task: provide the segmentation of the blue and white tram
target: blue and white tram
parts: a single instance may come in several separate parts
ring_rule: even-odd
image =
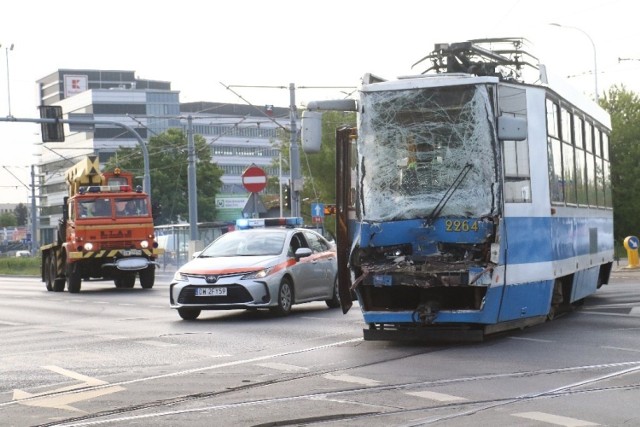
[[[487,334],[542,322],[575,305],[608,281],[614,256],[608,140],[611,122],[606,112],[585,97],[553,83],[525,83],[520,76],[523,54],[517,48],[495,51],[482,47],[482,40],[438,46],[430,56],[435,72],[388,81],[366,74],[354,110],[358,112],[357,138],[351,128],[337,131],[337,183],[339,280],[345,313],[352,303],[348,292],[355,292],[368,328],[364,329],[364,339],[471,340],[480,340]],[[310,103],[309,109],[331,109],[331,102]],[[518,39],[490,40],[491,47],[499,42],[516,43]]]

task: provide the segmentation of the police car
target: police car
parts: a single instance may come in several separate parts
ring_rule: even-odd
[[[279,315],[289,315],[293,305],[313,301],[325,301],[329,308],[336,308],[340,306],[337,283],[337,257],[334,247],[320,234],[312,230],[302,228],[302,218],[271,218],[267,219],[244,219],[236,221],[236,230],[223,234],[177,271],[170,285],[170,306],[177,310],[182,319],[195,320],[203,310],[257,309],[268,309]]]

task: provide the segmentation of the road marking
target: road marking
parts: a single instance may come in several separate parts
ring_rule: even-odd
[[[620,347],[606,346],[601,346],[601,348],[608,349],[618,350],[634,352],[640,352],[640,349],[624,348]]]
[[[157,347],[172,347],[177,345],[177,344],[151,340],[148,340],[144,341],[138,341],[139,343]]]
[[[518,413],[510,414],[517,417],[529,419],[567,427],[595,426],[600,425],[582,420],[540,412],[526,412],[524,413]]]
[[[636,307],[638,306],[631,308],[629,315],[636,316],[640,316],[640,307]]]
[[[540,342],[551,343],[555,341],[551,340],[537,339],[532,338],[518,337],[509,337],[510,339],[528,341],[536,342]]]
[[[345,374],[340,375],[326,374],[322,376],[327,379],[340,381],[358,384],[368,386],[375,386],[381,383],[379,381],[370,379],[362,377],[353,376]]]
[[[0,321],[0,325],[13,326],[20,326],[25,325],[22,323],[13,322],[5,321]]]
[[[308,371],[309,369],[305,367],[302,367],[294,365],[281,363],[272,362],[260,363],[256,365],[276,370],[284,371],[289,372],[293,372]]]
[[[72,403],[78,402],[124,390],[126,389],[118,385],[114,386],[91,390],[81,391],[76,393],[57,396],[48,396],[53,393],[58,393],[67,392],[87,387],[99,386],[108,384],[107,382],[71,371],[55,366],[43,366],[43,368],[70,378],[80,381],[80,383],[40,393],[32,394],[18,389],[14,389],[13,400],[20,404],[27,406],[31,406],[62,409],[77,412],[84,412],[69,405]]]
[[[440,393],[429,391],[422,391],[418,392],[409,392],[405,394],[419,397],[437,401],[442,402],[448,402],[463,401],[468,400],[461,397]]]

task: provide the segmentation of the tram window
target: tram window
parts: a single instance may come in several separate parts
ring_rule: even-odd
[[[600,160],[593,155],[593,153],[587,152],[586,155],[586,172],[587,192],[588,202],[589,206],[596,207],[598,203],[597,189],[596,172],[596,162]]]
[[[550,137],[548,145],[549,169],[549,175],[551,202],[564,202],[564,188],[562,174],[562,164],[561,143],[558,139]]]
[[[587,122],[585,122],[585,131],[584,135],[585,143],[585,148],[587,152],[592,153],[594,152],[594,148],[595,148],[595,151],[596,155],[599,155],[599,147],[595,147],[594,146],[593,137],[593,127],[591,123]]]
[[[574,129],[574,144],[577,148],[584,149],[583,130],[583,122],[582,118],[576,117],[575,116],[573,121]]]
[[[531,189],[529,151],[529,144],[527,139],[521,141],[503,140],[503,149],[504,173],[505,179],[504,192],[505,202],[516,203],[531,203]],[[498,91],[500,112],[519,117],[526,118],[527,111],[526,98],[526,91],[521,88],[505,85],[500,85]]]
[[[576,179],[577,202],[581,205],[588,205],[587,192],[588,184],[586,179],[587,173],[587,167],[585,155],[585,151],[576,147],[575,150]]]
[[[609,166],[609,161],[603,161],[604,186],[604,205],[607,207],[612,207],[611,190],[611,186]]]
[[[565,202],[569,204],[577,204],[576,185],[576,178],[574,158],[574,147],[568,143],[562,143],[562,172],[563,170],[562,179],[563,186],[564,188]]]
[[[596,202],[599,207],[605,207],[605,202],[604,187],[605,183],[603,165],[603,161],[600,157],[596,157],[594,162],[595,166],[595,174],[596,196]]]
[[[595,144],[595,150],[596,156],[601,157],[602,157],[602,138],[601,140],[602,133],[598,131],[596,131]]]
[[[609,138],[608,134],[602,133],[602,156],[604,160],[609,160]],[[600,132],[597,133],[600,134]]]
[[[559,133],[559,106],[552,101],[547,99],[547,131],[548,135],[559,138],[560,134]]]
[[[571,124],[571,114],[565,109],[561,107],[561,125],[562,141],[569,143],[572,143],[571,132],[572,129]]]

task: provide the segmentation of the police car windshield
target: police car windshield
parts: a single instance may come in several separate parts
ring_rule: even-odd
[[[203,250],[199,257],[223,257],[246,256],[255,256],[278,255],[282,253],[286,237],[286,230],[275,230],[271,231],[259,230],[242,230],[240,231],[234,231],[224,234]]]

